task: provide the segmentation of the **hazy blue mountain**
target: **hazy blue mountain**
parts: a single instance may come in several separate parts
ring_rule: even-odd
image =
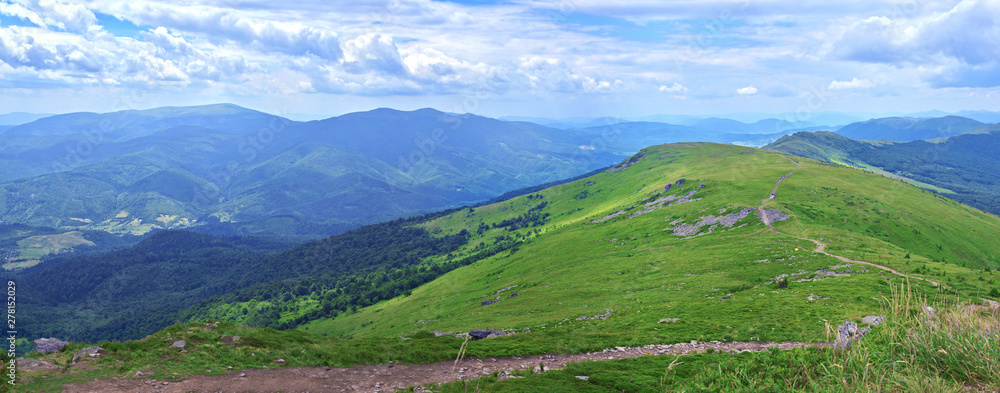
[[[0,115],[0,125],[18,125],[27,123],[46,117],[51,116],[51,114],[43,114],[20,112],[13,112]],[[0,129],[0,133],[4,130]]]
[[[605,126],[585,128],[578,131],[589,136],[588,145],[598,148],[604,146],[620,153],[633,153],[647,146],[658,144],[678,142],[713,142],[746,145],[751,146],[762,146],[774,141],[790,132],[786,131],[769,134],[730,132],[726,127],[710,128],[651,122],[628,122]]]
[[[482,201],[515,189],[571,177],[607,165],[621,158],[609,152],[585,149],[586,135],[525,122],[508,122],[471,115],[452,115],[429,109],[407,112],[385,109],[349,114],[320,121],[301,123],[231,105],[176,107],[108,114],[82,113],[54,116],[10,129],[0,143],[0,163],[17,170],[0,180],[0,219],[8,222],[138,233],[158,228],[180,228],[208,222],[217,234],[263,233],[293,236],[337,232],[363,224]],[[83,151],[78,150],[88,129],[103,126],[102,140]]]
[[[880,140],[885,139],[895,141],[911,141],[953,136],[968,132],[987,125],[978,121],[958,116],[946,116],[921,120],[899,117],[892,117],[875,119],[849,124],[837,130],[839,134],[857,140]]]

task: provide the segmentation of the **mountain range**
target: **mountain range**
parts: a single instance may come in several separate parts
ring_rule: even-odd
[[[428,108],[409,112],[383,108],[304,123],[229,104],[189,107],[168,107],[107,113],[74,113],[50,116],[0,130],[0,164],[9,169],[0,173],[0,222],[65,229],[141,234],[160,229],[190,228],[205,233],[229,236],[244,234],[299,240],[324,237],[362,225],[485,201],[509,191],[577,176],[609,165],[645,147],[661,143],[702,141],[761,147],[795,132],[834,129],[841,134],[879,140],[952,136],[984,125],[974,120],[955,116],[928,119],[882,118],[832,128],[768,118],[750,123],[721,118],[676,118],[686,124],[623,121],[617,118],[593,119],[560,129],[525,121],[505,121],[467,114],[449,114]],[[990,189],[977,186],[955,191],[959,195],[977,195],[961,201],[981,200],[994,194]],[[975,205],[987,209],[993,200]]]
[[[292,247],[245,237],[220,237],[183,231],[161,231],[130,248],[97,256],[61,256],[41,265],[5,274],[23,288],[18,310],[24,337],[53,336],[76,340],[65,352],[34,357],[56,365],[70,364],[72,352],[97,344],[104,352],[88,367],[75,363],[30,384],[36,388],[155,372],[157,377],[228,373],[226,367],[253,369],[291,366],[328,368],[393,363],[392,373],[405,373],[410,363],[461,362],[463,353],[472,359],[462,365],[516,357],[545,372],[552,354],[601,354],[591,366],[595,384],[659,389],[667,363],[603,363],[609,356],[636,348],[652,352],[680,344],[746,345],[750,343],[827,342],[831,321],[861,321],[880,314],[882,323],[865,326],[872,332],[861,345],[879,356],[895,353],[880,346],[891,331],[905,336],[912,310],[918,321],[931,304],[947,319],[952,314],[938,304],[980,307],[983,298],[998,298],[994,275],[1000,255],[995,245],[1000,218],[905,183],[870,172],[768,150],[712,143],[679,143],[653,146],[591,176],[490,203],[372,225]],[[752,361],[776,367],[834,369],[844,354],[802,350],[787,360],[775,349]],[[710,362],[682,373],[684,390],[694,390],[716,364]],[[499,389],[514,386],[488,376],[478,382]],[[926,350],[955,351],[955,342],[942,341]],[[622,370],[652,375],[647,378],[611,377]],[[886,311],[885,298],[897,299],[898,313]],[[553,371],[566,384],[579,379]],[[490,335],[485,339],[467,339],[482,330]],[[683,363],[707,359],[691,354]],[[896,367],[919,367],[905,361]]]

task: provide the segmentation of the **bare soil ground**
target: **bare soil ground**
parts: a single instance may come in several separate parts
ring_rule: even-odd
[[[543,362],[546,371],[561,369],[571,362],[594,360],[608,360],[663,355],[682,355],[694,352],[703,352],[710,348],[717,351],[734,353],[762,351],[775,346],[783,350],[806,346],[826,346],[822,343],[782,342],[712,342],[708,343],[684,343],[669,345],[652,345],[635,348],[618,347],[597,352],[565,355],[546,355],[516,358],[465,359],[457,364],[452,361],[433,364],[405,365],[371,365],[346,368],[306,367],[243,370],[220,376],[194,375],[181,380],[125,377],[91,381],[83,384],[64,384],[66,393],[165,392],[367,392],[391,392],[413,386],[421,386],[474,378],[499,372],[503,378],[516,369],[539,372],[538,367]]]

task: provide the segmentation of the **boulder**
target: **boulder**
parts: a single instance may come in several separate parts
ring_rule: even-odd
[[[241,339],[240,338],[239,336],[235,336],[223,335],[217,340],[224,343],[225,344],[233,344]]]
[[[39,352],[44,353],[53,353],[61,351],[68,343],[64,341],[54,338],[42,338],[34,340],[35,349]]]
[[[95,358],[104,355],[108,354],[109,352],[100,347],[96,346],[90,346],[92,347],[87,347],[80,350],[75,353],[71,363],[75,364],[79,361],[86,359]]]
[[[849,348],[851,343],[859,340],[869,332],[869,328],[862,329],[854,323],[850,321],[845,321],[844,323],[838,326],[838,336],[835,343],[835,347],[845,349]]]
[[[884,320],[884,317],[880,316],[866,316],[861,319],[862,324],[873,325],[877,325],[881,324]]]
[[[467,333],[470,337],[470,340],[477,340],[503,335],[503,332],[495,329],[474,329],[476,330],[471,330]]]
[[[186,346],[186,342],[183,340],[179,340],[170,345],[170,348],[185,348]]]

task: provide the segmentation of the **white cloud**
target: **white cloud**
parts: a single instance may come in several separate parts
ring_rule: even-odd
[[[925,73],[925,79],[937,86],[1000,86],[999,79],[992,74],[1000,71],[1000,14],[1000,0],[962,0],[949,10],[914,18],[871,17],[854,23],[835,42],[831,53],[837,58],[861,62],[890,64],[901,67],[919,67],[925,69],[938,69],[938,71]]]
[[[688,88],[676,82],[671,86],[661,85],[659,88],[659,92],[670,93],[686,93],[690,90]]]
[[[757,88],[752,85],[749,86],[737,89],[736,92],[741,95],[752,95],[757,94],[758,90]]]
[[[833,81],[826,87],[830,90],[859,89],[864,89],[869,88],[874,86],[874,83],[869,80],[865,79],[860,79],[860,80],[855,77],[850,81]]]

